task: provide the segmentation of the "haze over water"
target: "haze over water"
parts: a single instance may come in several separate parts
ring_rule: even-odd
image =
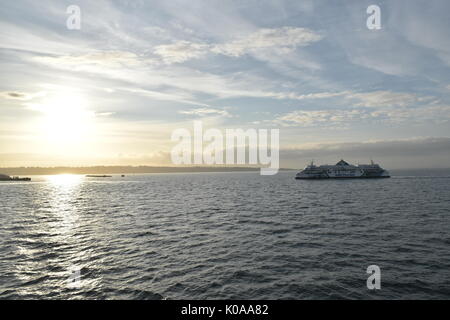
[[[448,299],[450,295],[450,268],[449,203],[450,177],[397,176],[382,180],[295,181],[293,172],[282,172],[275,176],[263,177],[256,172],[234,173],[161,174],[116,176],[105,179],[76,176],[42,176],[29,183],[0,183],[0,298],[16,299],[20,298],[157,299],[399,299]],[[369,291],[366,286],[366,267],[374,264],[381,268],[381,290]],[[80,270],[80,282],[74,287],[67,280],[74,270]]]

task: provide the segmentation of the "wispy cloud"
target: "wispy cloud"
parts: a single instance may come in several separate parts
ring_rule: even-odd
[[[143,63],[136,54],[131,52],[115,51],[101,51],[80,55],[45,56],[37,56],[33,58],[36,61],[56,67],[65,69],[69,68],[73,70],[82,70],[89,66],[94,66],[111,68],[126,67],[141,65]]]
[[[206,54],[209,47],[208,45],[199,43],[194,43],[187,41],[180,41],[173,44],[164,45],[160,45],[156,47],[154,51],[157,55],[161,56],[164,62],[169,64],[174,63],[178,63],[186,61],[191,59],[198,58]]]
[[[181,92],[167,92],[152,90],[137,88],[126,88],[124,87],[119,89],[122,91],[127,92],[158,100],[167,101],[172,101],[179,102],[185,104],[201,106],[209,106],[200,102],[195,101],[192,95]]]
[[[10,91],[12,92],[0,92],[0,97],[5,99],[20,100],[30,100],[37,97],[41,97],[46,95],[46,92],[29,93],[14,91]]]
[[[218,116],[231,117],[231,115],[228,111],[210,108],[195,108],[197,109],[185,110],[179,111],[180,114],[190,115],[201,116]]]
[[[377,90],[379,91],[365,92],[344,91],[336,92],[324,92],[301,94],[294,92],[270,92],[266,93],[266,97],[272,97],[278,99],[308,100],[327,99],[338,98],[334,101],[342,100],[341,103],[352,106],[367,107],[393,107],[400,106],[398,107],[412,106],[418,103],[428,102],[434,98],[429,96],[419,96],[413,93],[403,92],[395,92],[387,90]]]
[[[297,47],[306,46],[322,39],[321,35],[315,31],[304,28],[286,27],[269,29],[264,28],[245,36],[227,43],[215,45],[211,50],[213,52],[231,56],[238,57],[248,53],[254,53],[266,49],[274,49],[279,52],[284,53],[290,52]]]
[[[366,114],[360,110],[327,110],[307,111],[297,110],[281,116],[275,119],[275,122],[283,126],[336,126],[337,124],[341,125],[347,122],[356,120],[360,120],[366,116]]]
[[[410,108],[406,104],[395,108],[391,108],[392,105],[387,104],[386,107],[380,107],[368,106],[369,108],[334,109],[320,110],[298,110],[281,115],[276,118],[273,122],[283,126],[321,127],[335,127],[337,126],[350,128],[353,124],[376,123],[382,124],[385,123],[425,123],[429,122],[437,124],[450,123],[450,106],[444,105],[429,105],[418,108]]]
[[[279,28],[268,29],[264,28],[250,34],[228,42],[222,43],[196,43],[183,40],[172,44],[160,45],[155,48],[154,53],[162,57],[164,63],[178,63],[201,57],[209,53],[220,54],[228,56],[237,57],[247,54],[255,54],[265,50],[274,50],[278,53],[288,53],[298,47],[306,46],[314,42],[321,40],[322,36],[316,32],[305,28],[283,27]]]

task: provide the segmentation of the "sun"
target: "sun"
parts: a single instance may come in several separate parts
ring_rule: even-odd
[[[88,140],[92,133],[94,128],[93,123],[94,113],[88,109],[88,99],[83,95],[74,93],[69,91],[60,93],[43,101],[38,108],[42,115],[40,121],[40,130],[46,142],[51,144],[66,145],[80,144]]]

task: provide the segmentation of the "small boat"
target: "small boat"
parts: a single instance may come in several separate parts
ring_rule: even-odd
[[[101,178],[106,178],[111,177],[113,176],[107,175],[86,175],[86,177]]]
[[[7,175],[1,174],[0,175],[0,181],[31,181],[31,178],[27,177],[19,178],[21,177],[15,176],[11,177]]]

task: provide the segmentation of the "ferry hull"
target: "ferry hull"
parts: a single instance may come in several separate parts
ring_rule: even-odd
[[[390,178],[390,176],[388,175],[386,176],[356,176],[350,177],[352,176],[333,177],[300,177],[296,176],[295,179],[300,180],[317,180],[336,179],[375,179]]]

